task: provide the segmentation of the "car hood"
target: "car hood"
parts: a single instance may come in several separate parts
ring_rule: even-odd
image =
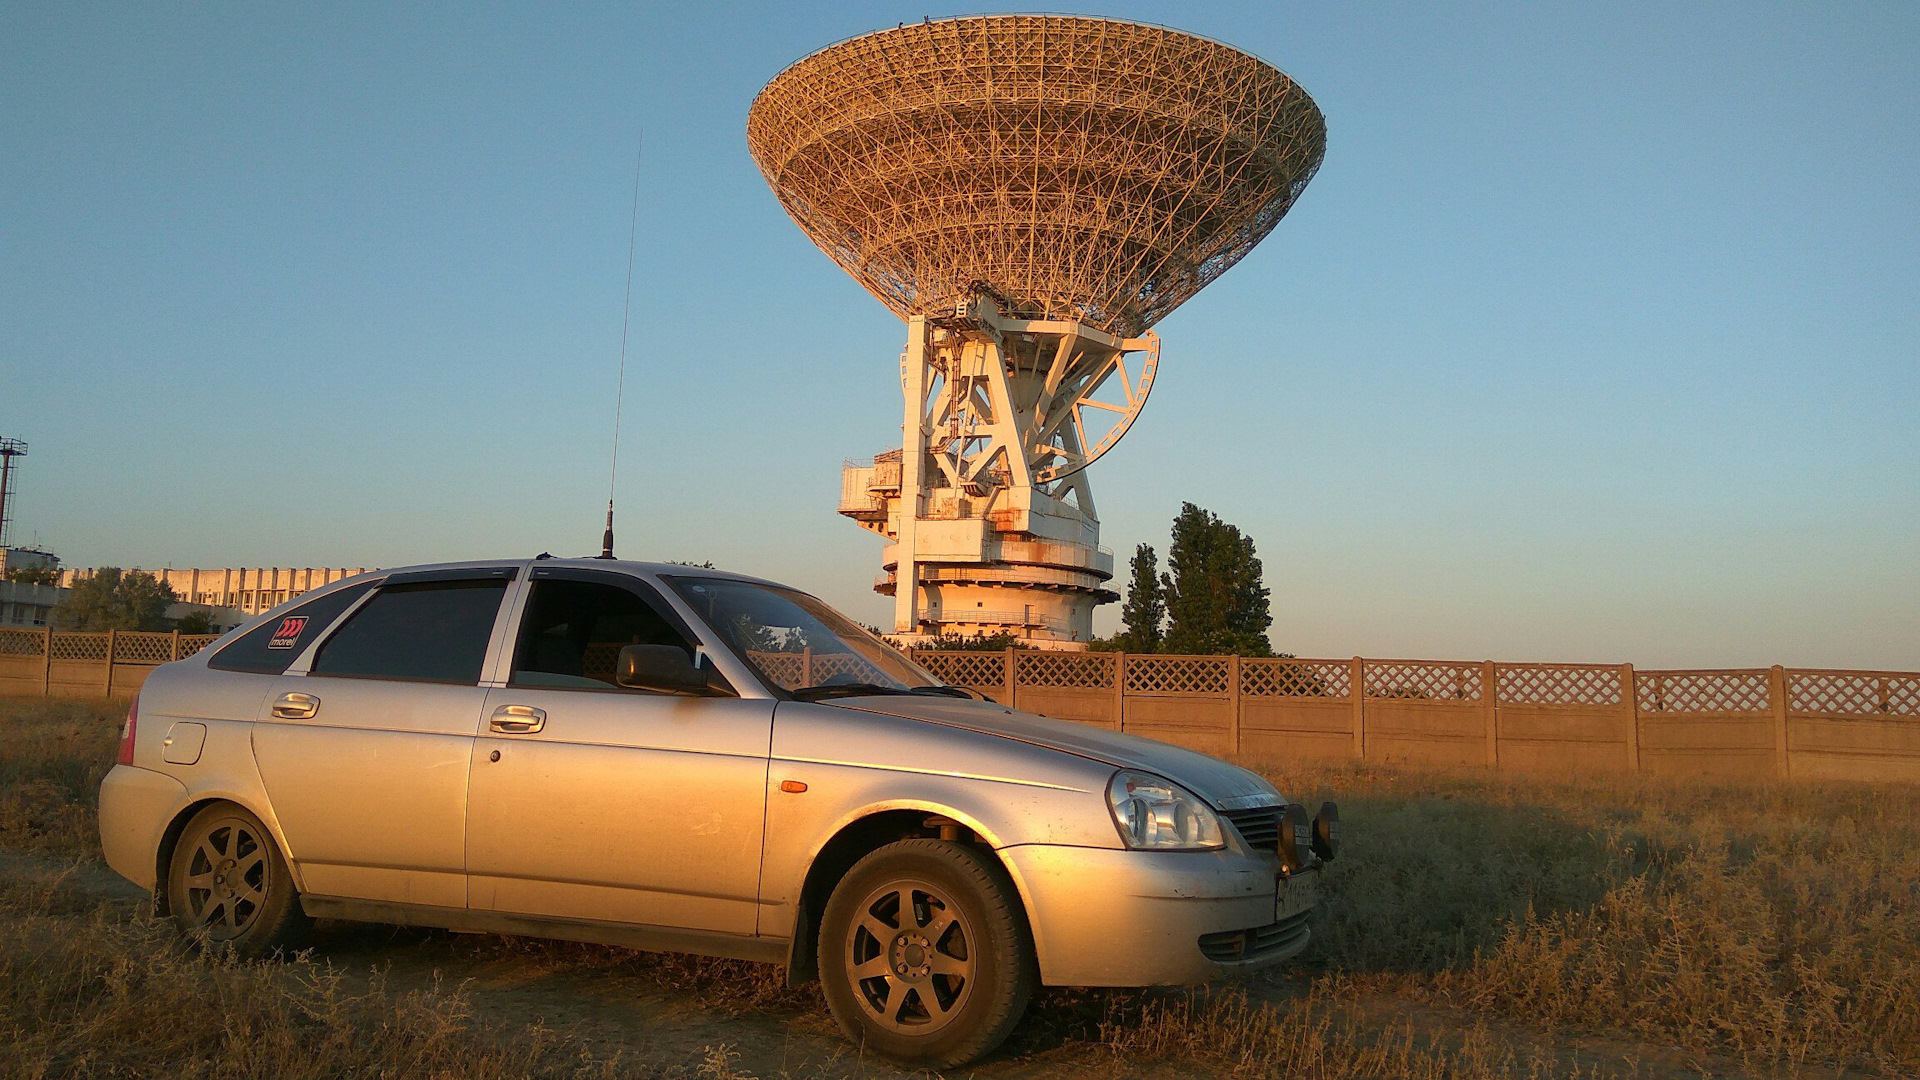
[[[1217,808],[1230,810],[1285,802],[1273,786],[1256,774],[1209,756],[1150,739],[1012,710],[993,703],[950,698],[901,695],[838,698],[823,703],[867,712],[928,722],[997,736],[1097,761],[1114,767],[1149,771],[1181,784]]]

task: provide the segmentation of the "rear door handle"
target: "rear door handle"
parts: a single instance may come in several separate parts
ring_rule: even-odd
[[[310,719],[316,715],[321,702],[317,696],[298,692],[290,692],[282,695],[272,704],[271,713],[275,718],[286,719]]]
[[[497,733],[516,734],[528,734],[542,731],[547,714],[542,709],[521,705],[503,705],[494,710],[490,719],[490,730]]]

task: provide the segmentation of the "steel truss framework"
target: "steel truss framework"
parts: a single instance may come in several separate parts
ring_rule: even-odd
[[[928,22],[853,38],[808,56],[781,73],[759,94],[749,114],[748,147],[785,208],[814,242],[900,317],[953,311],[983,282],[1010,301],[1006,313],[1017,318],[1081,321],[1122,336],[1136,336],[1223,273],[1278,224],[1309,181],[1325,153],[1325,121],[1308,95],[1281,71],[1237,49],[1174,30],[1102,19],[1012,14]]]
[[[1139,338],[1118,338],[1082,323],[1002,318],[994,301],[980,296],[962,317],[933,323],[931,347],[921,351],[919,422],[928,434],[928,450],[941,475],[933,482],[979,498],[998,488],[1029,485],[1054,498],[1073,497],[1091,514],[1091,502],[1081,472],[1119,440],[1144,406],[1158,364],[1159,340],[1150,332]],[[911,351],[903,356],[902,388],[912,388]]]

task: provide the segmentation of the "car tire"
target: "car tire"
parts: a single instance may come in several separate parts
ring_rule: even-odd
[[[823,915],[817,955],[826,998],[836,1021],[850,1040],[887,1058],[914,1067],[941,1071],[971,1062],[1000,1046],[1017,1024],[1039,980],[1031,937],[1012,882],[988,854],[957,842],[911,838],[881,847],[856,863],[834,889]]]
[[[271,834],[256,816],[234,803],[214,803],[195,813],[180,835],[171,855],[165,886],[169,914],[184,935],[204,947],[248,957],[262,957],[299,944],[312,922],[301,909],[291,876]]]

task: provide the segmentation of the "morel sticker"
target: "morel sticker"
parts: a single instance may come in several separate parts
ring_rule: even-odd
[[[283,618],[268,644],[269,649],[291,649],[296,645],[308,622],[307,616],[290,616]]]

